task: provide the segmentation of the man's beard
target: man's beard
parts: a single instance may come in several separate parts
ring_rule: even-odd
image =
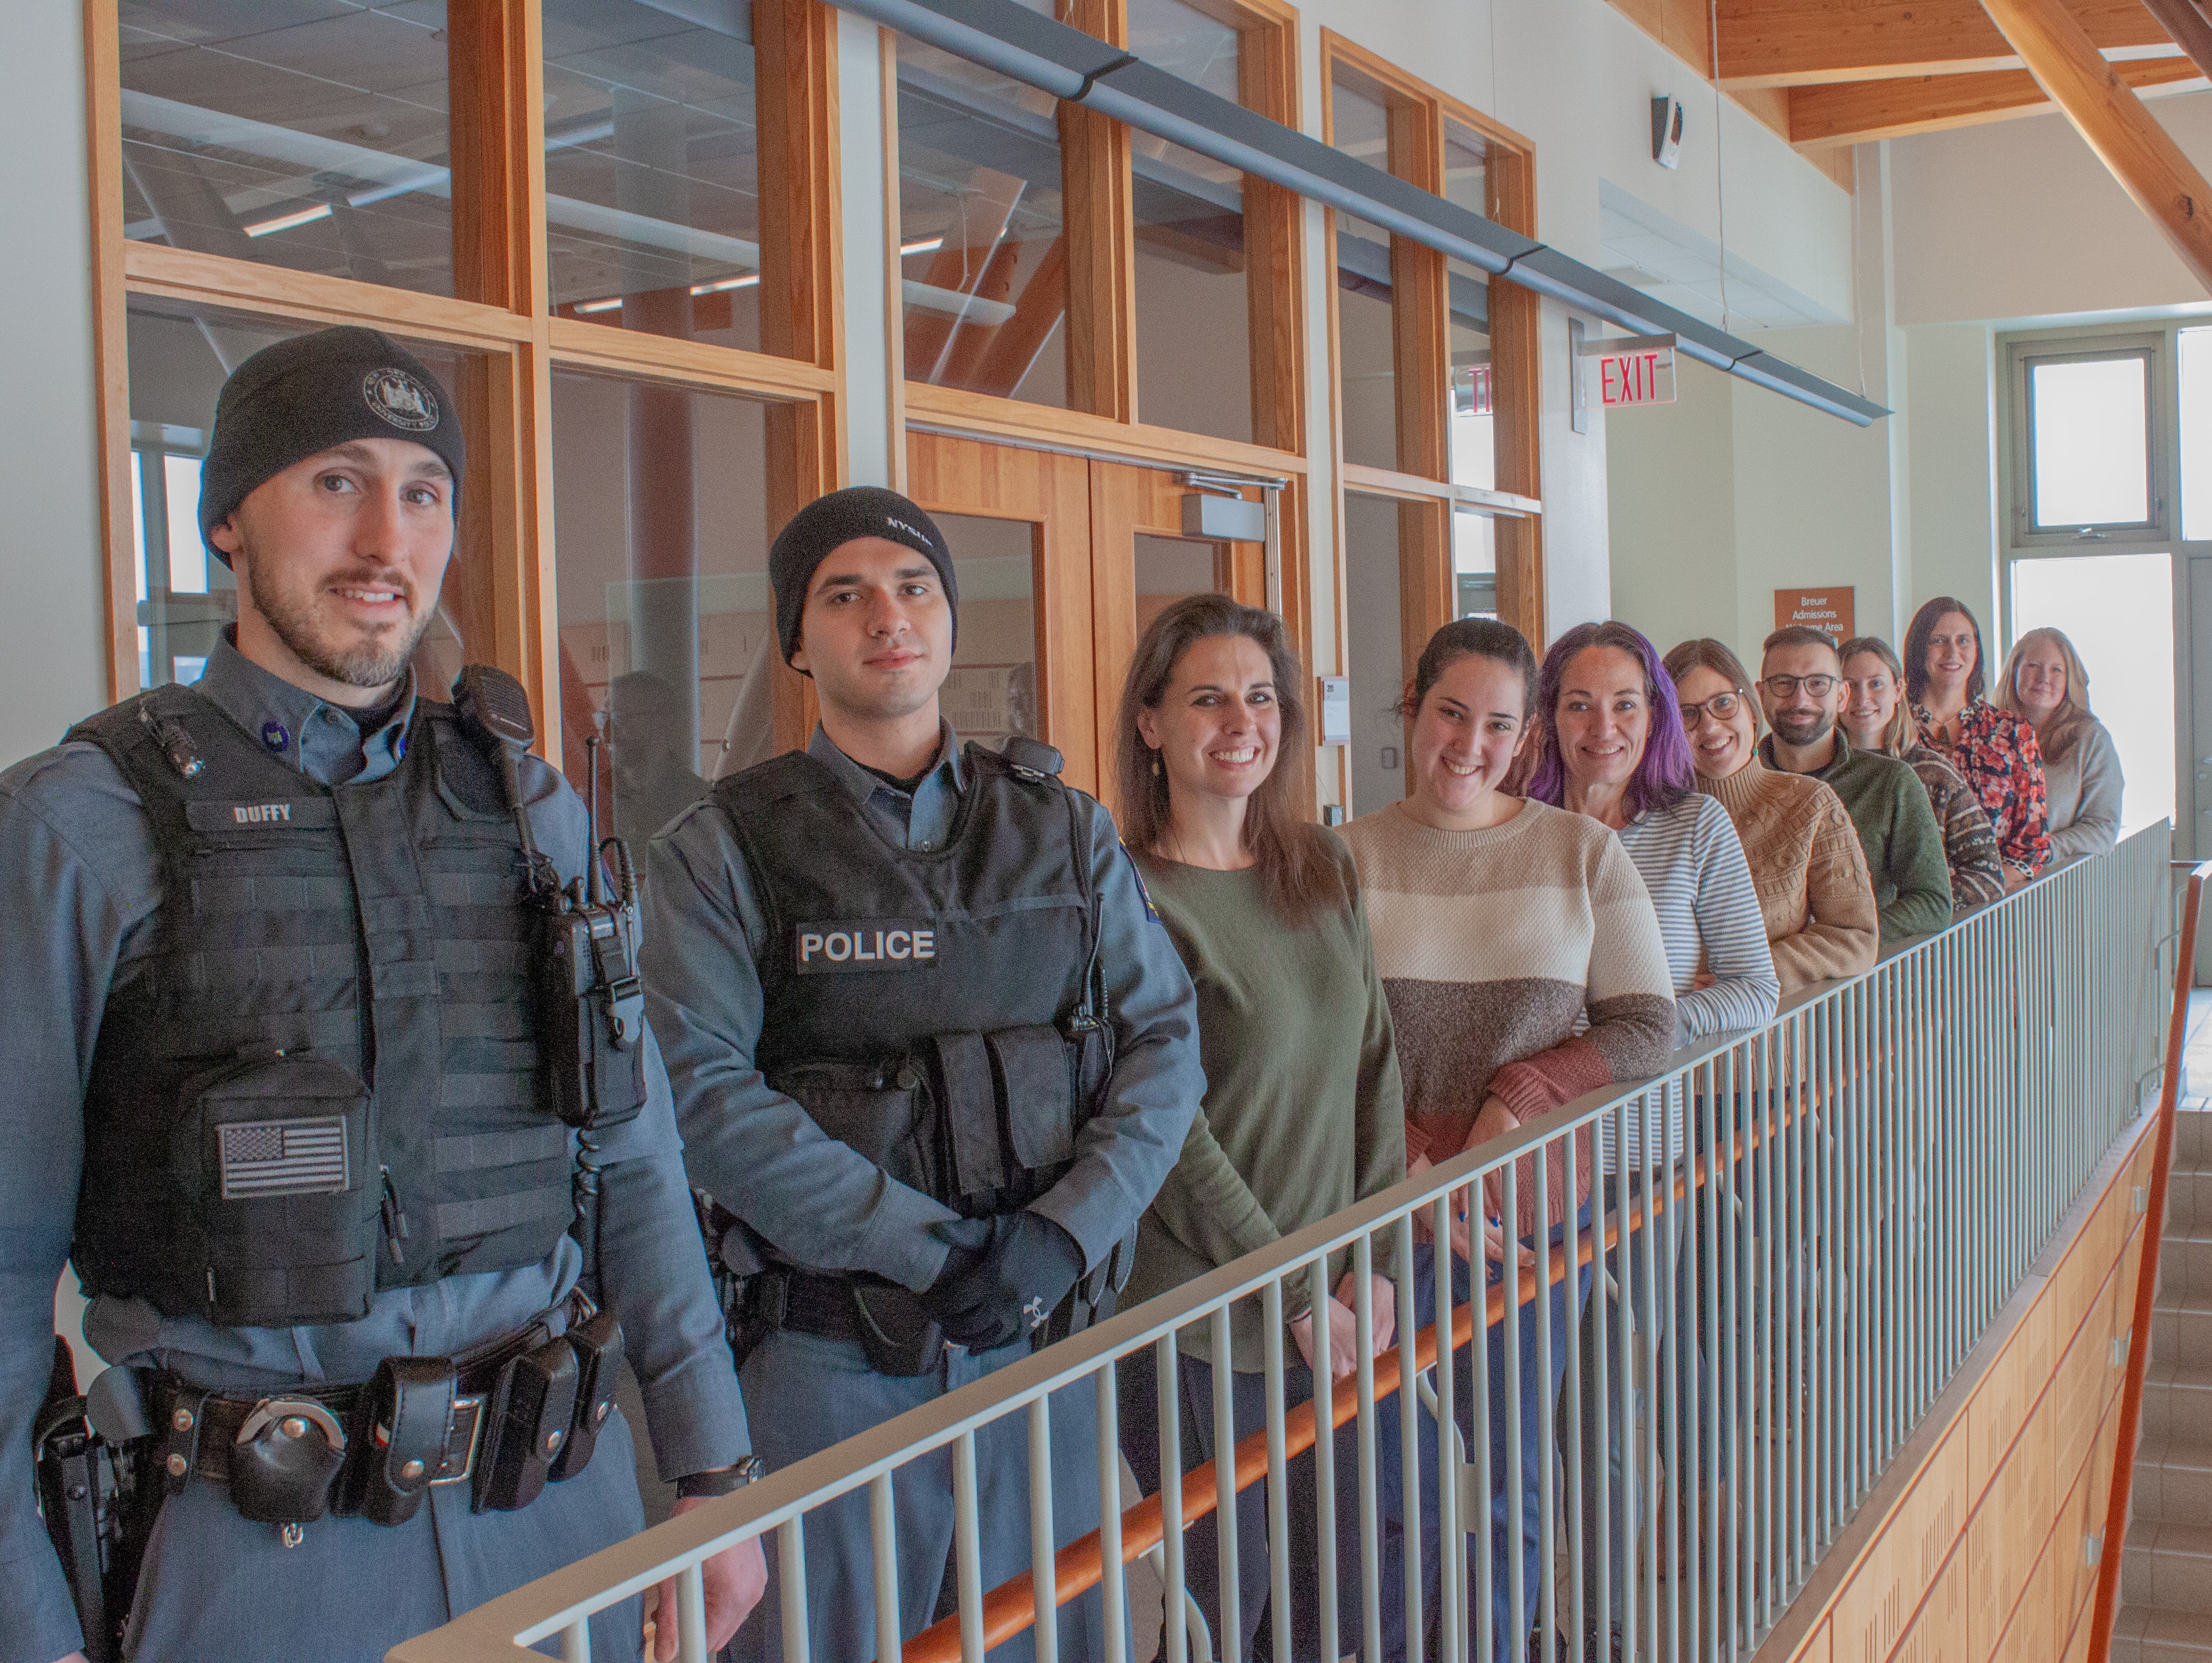
[[[350,649],[340,649],[320,638],[314,610],[320,591],[298,595],[277,585],[252,584],[252,603],[275,634],[303,665],[321,676],[350,686],[373,690],[384,687],[399,679],[434,615],[428,608],[413,616],[414,586],[397,574],[374,574],[356,582],[356,587],[388,587],[409,603],[411,620],[402,630],[371,638]]]
[[[1813,717],[1808,727],[1799,728],[1778,716],[1772,722],[1775,733],[1788,745],[1802,747],[1817,744],[1828,736],[1835,726],[1835,717],[1824,714]]]

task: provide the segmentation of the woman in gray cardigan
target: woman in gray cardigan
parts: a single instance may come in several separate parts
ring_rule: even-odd
[[[2058,629],[2045,627],[2029,630],[2017,641],[2008,660],[1997,703],[2034,728],[2042,753],[2050,819],[2051,850],[2047,870],[2080,857],[2108,852],[2116,845],[2120,827],[2124,782],[2119,758],[2111,734],[2089,710],[2087,673],[2069,639]]]

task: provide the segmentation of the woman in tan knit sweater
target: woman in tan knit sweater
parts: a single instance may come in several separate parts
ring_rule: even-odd
[[[1701,790],[1718,799],[1735,822],[1752,873],[1784,994],[1819,981],[1857,974],[1873,966],[1880,947],[1879,914],[1863,844],[1842,801],[1829,786],[1808,777],[1768,769],[1758,756],[1758,705],[1742,665],[1723,643],[1709,638],[1682,642],[1666,655],[1665,667],[1675,683]]]
[[[1396,1033],[1413,1171],[1440,1163],[1595,1090],[1658,1070],[1674,1041],[1673,985],[1656,917],[1637,868],[1608,828],[1589,816],[1504,795],[1499,788],[1527,740],[1537,687],[1535,657],[1517,630],[1490,620],[1463,619],[1439,630],[1422,655],[1406,702],[1412,797],[1356,820],[1344,831],[1367,903],[1371,942]],[[1590,1286],[1587,1270],[1575,1279],[1572,1312],[1565,1278],[1551,1285],[1551,1356],[1541,1355],[1534,1308],[1517,1313],[1518,1354],[1509,1362],[1502,1329],[1486,1329],[1493,1516],[1492,1657],[1519,1659],[1536,1611],[1541,1570],[1540,1458],[1565,1368],[1566,1341]],[[1534,1157],[1517,1162],[1515,1234],[1523,1263],[1537,1242],[1540,1185],[1552,1244],[1588,1224],[1591,1154],[1587,1129],[1576,1141],[1574,1194],[1568,1195],[1561,1139],[1553,1142],[1540,1179]],[[1483,1221],[1486,1282],[1503,1281],[1504,1221]],[[1455,1229],[1455,1300],[1471,1298],[1470,1235]],[[1419,1320],[1431,1320],[1434,1276],[1416,1269]],[[1519,1380],[1520,1426],[1511,1427],[1504,1412],[1508,1373]],[[1473,1403],[1473,1359],[1462,1358],[1460,1406]],[[1501,1210],[1500,1185],[1491,1185],[1485,1212]]]

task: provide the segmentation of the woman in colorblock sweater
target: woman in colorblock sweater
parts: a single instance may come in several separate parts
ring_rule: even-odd
[[[1121,695],[1115,751],[1122,831],[1157,909],[1197,988],[1206,1093],[1177,1162],[1141,1221],[1135,1268],[1122,1299],[1132,1305],[1235,1262],[1399,1181],[1405,1169],[1403,1100],[1390,1024],[1352,858],[1334,833],[1301,821],[1293,803],[1297,777],[1277,764],[1310,743],[1298,694],[1304,678],[1279,618],[1214,594],[1189,596],[1163,611],[1139,640]],[[1296,1658],[1334,1658],[1359,1647],[1360,1601],[1341,1597],[1334,1644],[1319,1638],[1314,1458],[1305,1455],[1290,1465],[1291,1612],[1271,1611],[1266,1487],[1246,1488],[1237,1506],[1238,1629],[1233,1657],[1252,1657],[1262,1620],[1291,1626]],[[1286,1288],[1285,1313],[1296,1351],[1285,1383],[1291,1404],[1310,1398],[1317,1321],[1326,1321],[1332,1377],[1347,1378],[1357,1365],[1356,1283],[1350,1269],[1333,1266],[1335,1294],[1321,1314],[1304,1306],[1302,1277]],[[1207,1325],[1197,1323],[1179,1335],[1180,1465],[1187,1471],[1215,1458],[1214,1381]],[[1148,1349],[1125,1361],[1121,1380],[1121,1443],[1144,1491],[1158,1493],[1162,1460],[1154,1361]],[[1239,1438],[1265,1428],[1265,1313],[1256,1295],[1231,1311],[1232,1421]],[[1357,1429],[1347,1427],[1337,1438],[1339,1587],[1356,1591],[1359,1569]],[[1216,1519],[1210,1514],[1185,1532],[1185,1580],[1216,1636],[1223,1633]],[[1378,1275],[1370,1287],[1373,1346],[1378,1353],[1395,1335],[1395,1287]],[[1395,1489],[1395,1398],[1376,1446],[1385,1490]],[[1403,1600],[1384,1598],[1386,1657],[1404,1657]],[[1395,1237],[1376,1240],[1374,1264],[1390,1266]],[[1385,1542],[1384,1583],[1395,1575],[1395,1540]]]
[[[1673,1047],[1676,1020],[1665,948],[1645,886],[1617,838],[1595,819],[1498,791],[1532,729],[1538,667],[1519,632],[1493,620],[1462,619],[1438,630],[1423,653],[1406,698],[1413,795],[1352,823],[1346,832],[1364,893],[1376,961],[1396,1031],[1412,1171],[1447,1160],[1594,1091],[1657,1070]],[[1472,1359],[1462,1361],[1463,1431],[1488,1438],[1492,1459],[1492,1657],[1518,1659],[1536,1613],[1541,1573],[1541,1455],[1565,1363],[1568,1323],[1578,1321],[1589,1284],[1587,1273],[1552,1284],[1549,1356],[1540,1353],[1535,1309],[1517,1311],[1516,1353],[1509,1359],[1504,1326],[1486,1330],[1488,1425],[1474,1431]],[[1533,1262],[1540,1200],[1553,1244],[1588,1223],[1592,1153],[1586,1130],[1574,1139],[1576,1185],[1568,1194],[1564,1154],[1517,1163],[1516,1218],[1482,1220],[1486,1282],[1502,1281],[1508,1227],[1521,1240],[1516,1258]],[[1457,1301],[1472,1297],[1472,1229],[1454,1227]],[[1520,1424],[1510,1427],[1504,1411],[1509,1368],[1518,1380]],[[1501,1207],[1502,1183],[1486,1185],[1486,1214]],[[1435,1282],[1416,1267],[1425,1303]]]
[[[1663,665],[1675,685],[1701,790],[1719,800],[1735,822],[1754,880],[1776,970],[1784,995],[1818,981],[1855,975],[1872,967],[1880,951],[1879,914],[1863,844],[1844,804],[1829,786],[1808,777],[1768,769],[1758,756],[1758,708],[1748,677],[1732,650],[1708,637],[1680,643],[1667,655]]]

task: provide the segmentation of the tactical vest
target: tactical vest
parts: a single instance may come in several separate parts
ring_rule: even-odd
[[[108,991],[85,1101],[86,1149],[72,1258],[88,1293],[144,1296],[160,1310],[243,1327],[349,1321],[366,1316],[377,1290],[533,1264],[546,1257],[573,1218],[571,1134],[544,1109],[527,966],[526,867],[493,768],[444,705],[417,700],[399,766],[381,780],[326,788],[270,755],[197,692],[164,686],[87,720],[68,735],[100,746],[138,795],[151,824],[163,874],[150,957],[127,965]]]
[[[900,848],[879,834],[827,766],[802,752],[780,757],[719,783],[713,795],[733,825],[769,928],[757,964],[764,1013],[755,1061],[770,1085],[796,1099],[829,1136],[849,1144],[896,1179],[972,1217],[1012,1209],[1043,1193],[1073,1163],[1076,1137],[1111,1069],[1105,1013],[1085,995],[1093,980],[1097,927],[1087,833],[1075,792],[1046,772],[1014,766],[974,744],[964,752],[969,781],[946,844],[930,851]]]

